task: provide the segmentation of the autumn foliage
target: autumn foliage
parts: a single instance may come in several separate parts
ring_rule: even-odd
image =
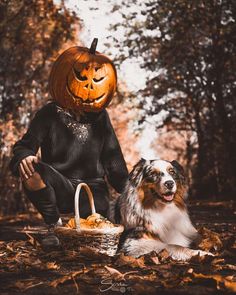
[[[66,46],[70,46],[75,39],[75,32],[79,27],[78,22],[76,29],[74,25],[77,21],[77,17],[66,9],[64,5],[59,6],[55,6],[52,0],[48,1],[43,0],[35,1],[22,0],[20,1],[13,0],[11,1],[2,1],[0,5],[0,29],[1,35],[0,52],[1,56],[0,63],[0,130],[0,170],[1,212],[19,212],[29,209],[22,193],[19,181],[12,177],[8,167],[12,146],[22,135],[25,131],[35,111],[39,109],[49,98],[48,87],[48,78],[52,63],[60,51]]]

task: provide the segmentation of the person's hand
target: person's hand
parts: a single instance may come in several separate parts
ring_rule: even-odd
[[[35,156],[27,156],[27,157],[23,159],[20,163],[19,168],[19,172],[22,179],[28,179],[32,176],[35,171],[33,166],[33,162],[36,163],[38,163],[38,158]]]

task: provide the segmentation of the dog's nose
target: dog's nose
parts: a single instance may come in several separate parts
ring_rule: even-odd
[[[170,180],[168,182],[167,180],[164,184],[168,189],[172,189],[174,186],[174,181]]]

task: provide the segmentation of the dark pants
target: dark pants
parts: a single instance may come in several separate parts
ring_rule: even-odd
[[[45,188],[35,191],[30,191],[25,188],[25,192],[28,198],[42,215],[46,224],[51,224],[57,222],[61,213],[65,214],[74,212],[74,197],[76,188],[79,183],[84,182],[88,184],[93,194],[96,211],[106,217],[109,205],[108,196],[108,190],[106,184],[103,179],[97,179],[85,181],[65,178],[62,174],[46,163],[41,162],[34,165],[36,170],[40,175],[46,185]],[[84,218],[91,214],[88,198],[86,192],[82,188],[79,202],[80,216]]]

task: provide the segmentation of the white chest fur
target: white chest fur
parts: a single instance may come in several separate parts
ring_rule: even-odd
[[[179,209],[174,203],[171,203],[166,205],[164,209],[160,210],[154,209],[145,210],[145,226],[148,231],[153,233],[157,235],[164,243],[180,245],[185,247],[190,245],[191,240],[192,236],[196,233],[196,229],[193,226],[189,218],[187,211]]]

